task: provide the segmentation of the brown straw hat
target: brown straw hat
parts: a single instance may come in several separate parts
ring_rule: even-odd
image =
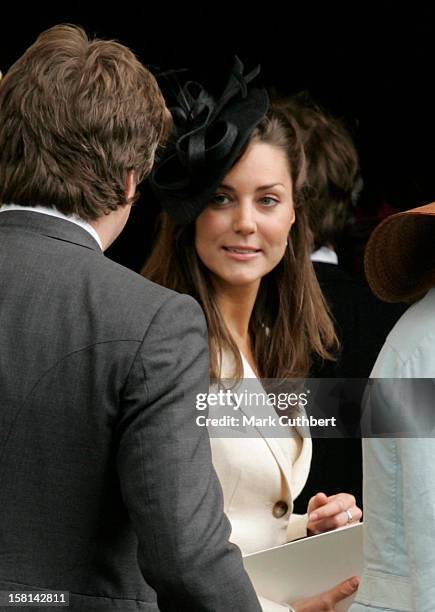
[[[382,300],[388,302],[412,302],[422,297],[430,288],[435,286],[435,202],[430,204],[392,215],[386,219],[373,231],[368,242],[365,254],[365,270],[367,279],[373,292]]]

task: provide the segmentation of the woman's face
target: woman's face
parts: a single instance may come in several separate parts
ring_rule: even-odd
[[[195,246],[199,257],[205,266],[211,271],[215,285],[248,286],[258,289],[261,278],[270,272],[280,262],[286,249],[288,236],[295,217],[291,178],[287,158],[281,149],[265,143],[253,143],[225,177],[222,183],[206,209],[197,217],[195,229]]]

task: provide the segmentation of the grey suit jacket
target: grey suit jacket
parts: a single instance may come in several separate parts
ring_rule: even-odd
[[[129,611],[257,611],[261,609],[242,566],[238,549],[228,543],[229,525],[222,511],[222,493],[211,464],[208,433],[194,425],[196,392],[208,392],[206,323],[195,301],[160,287],[105,258],[95,241],[85,230],[65,220],[33,212],[7,211],[0,215],[0,590],[36,589],[65,590],[70,592],[70,610],[88,612]]]

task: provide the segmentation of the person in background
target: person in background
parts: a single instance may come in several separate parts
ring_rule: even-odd
[[[344,385],[338,408],[339,422],[344,427],[340,438],[313,438],[313,459],[307,484],[295,504],[299,512],[315,492],[325,490],[331,493],[347,490],[355,496],[358,506],[362,506],[362,468],[361,445],[359,437],[360,406],[365,380],[369,375],[383,342],[396,321],[404,311],[404,305],[387,305],[374,296],[367,287],[350,276],[340,261],[340,244],[354,221],[354,213],[362,186],[358,155],[352,138],[344,123],[321,109],[305,92],[277,103],[292,115],[300,127],[305,150],[307,169],[307,183],[305,196],[310,226],[315,239],[311,257],[316,275],[331,312],[340,346],[335,360],[314,360],[310,374],[312,378],[350,379]]]
[[[270,106],[265,90],[250,85],[258,71],[243,75],[243,65],[237,60],[221,99],[215,100],[197,83],[188,83],[179,96],[180,104],[172,109],[174,124],[172,138],[152,172],[151,182],[164,210],[154,248],[143,272],[146,277],[162,285],[194,296],[203,307],[208,324],[211,376],[214,380],[235,379],[242,385],[249,379],[251,388],[264,393],[260,378],[304,377],[308,372],[312,353],[328,359],[335,344],[335,334],[310,262],[311,243],[304,202],[302,197],[305,180],[305,160],[296,125],[288,114]],[[279,545],[311,533],[319,533],[359,520],[361,512],[351,495],[341,493],[331,497],[321,494],[309,501],[306,515],[298,516],[293,513],[293,501],[303,486],[308,473],[311,455],[311,441],[299,430],[290,427],[285,438],[266,437],[256,426],[248,426],[240,437],[211,437],[213,461],[223,487],[225,509],[232,526],[231,538],[245,553]],[[305,602],[292,602],[293,610],[332,610],[334,603],[353,592],[358,583],[354,580],[334,588],[331,592]],[[269,612],[288,609],[289,603],[277,603],[261,598],[263,609]],[[316,519],[311,518],[315,511],[321,512]],[[269,406],[270,416],[277,414]]]
[[[168,130],[169,115],[155,79],[130,50],[115,41],[89,40],[82,28],[60,24],[43,33],[0,81],[0,341],[0,609],[9,609],[8,593],[28,609],[51,610],[55,597],[46,591],[69,591],[68,610],[79,612],[130,612],[259,611],[259,603],[241,562],[240,551],[228,541],[230,525],[223,513],[222,492],[212,466],[208,433],[194,428],[196,395],[209,387],[206,327],[200,308],[190,297],[177,295],[110,261],[103,253],[123,229],[136,196],[136,186],[151,170],[156,149]]]
[[[363,466],[365,517],[364,544],[364,568],[360,590],[351,608],[351,612],[374,612],[385,609],[404,612],[428,612],[434,610],[435,592],[435,470],[434,466],[435,446],[435,258],[434,254],[435,222],[435,202],[390,216],[375,229],[367,245],[365,260],[367,278],[377,297],[390,303],[405,302],[412,304],[397,323],[387,338],[371,373],[371,384],[364,410]]]

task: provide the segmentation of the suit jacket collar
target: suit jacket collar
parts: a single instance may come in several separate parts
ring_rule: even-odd
[[[38,234],[59,240],[75,244],[102,253],[99,245],[89,232],[78,225],[67,220],[31,211],[15,210],[5,211],[0,213],[0,230],[4,228],[13,229],[17,231]]]
[[[288,451],[289,439],[291,436],[290,428],[288,431],[288,436],[278,437],[271,437],[272,427],[265,427],[253,425],[268,446],[279,466],[289,489],[296,497],[301,490],[306,478],[306,474],[304,470],[300,470],[301,482],[291,480],[296,464],[303,465],[311,461],[312,444],[308,429],[303,427],[295,427],[294,429],[302,440],[302,444],[300,453],[293,466],[290,462]],[[240,409],[246,416],[265,417],[269,415],[278,419],[278,413],[271,407],[266,406],[259,411],[249,403],[242,405]],[[249,390],[254,393],[257,392],[262,394],[266,393],[259,379],[249,379]]]
[[[289,462],[287,450],[289,439],[288,437],[270,437],[271,428],[267,428],[267,434],[264,427],[253,425],[268,446],[279,466],[282,474],[290,491],[296,490],[295,496],[299,494],[305,482],[306,474],[304,470],[301,470],[300,479],[293,482],[290,479],[293,472],[292,466]],[[302,439],[302,444],[301,451],[295,463],[300,462],[300,466],[311,462],[312,444],[309,435],[309,428],[294,428]],[[242,354],[242,359],[244,370],[244,376],[245,380],[249,381],[249,390],[252,392],[266,393],[260,381],[250,367],[248,362]],[[252,406],[248,403],[241,406],[240,411],[247,416],[252,416],[257,417],[270,415],[274,417],[278,416],[273,407],[266,407],[261,410],[261,414]],[[224,350],[222,353],[222,361],[220,370],[222,378],[232,379],[233,367],[231,356]]]

